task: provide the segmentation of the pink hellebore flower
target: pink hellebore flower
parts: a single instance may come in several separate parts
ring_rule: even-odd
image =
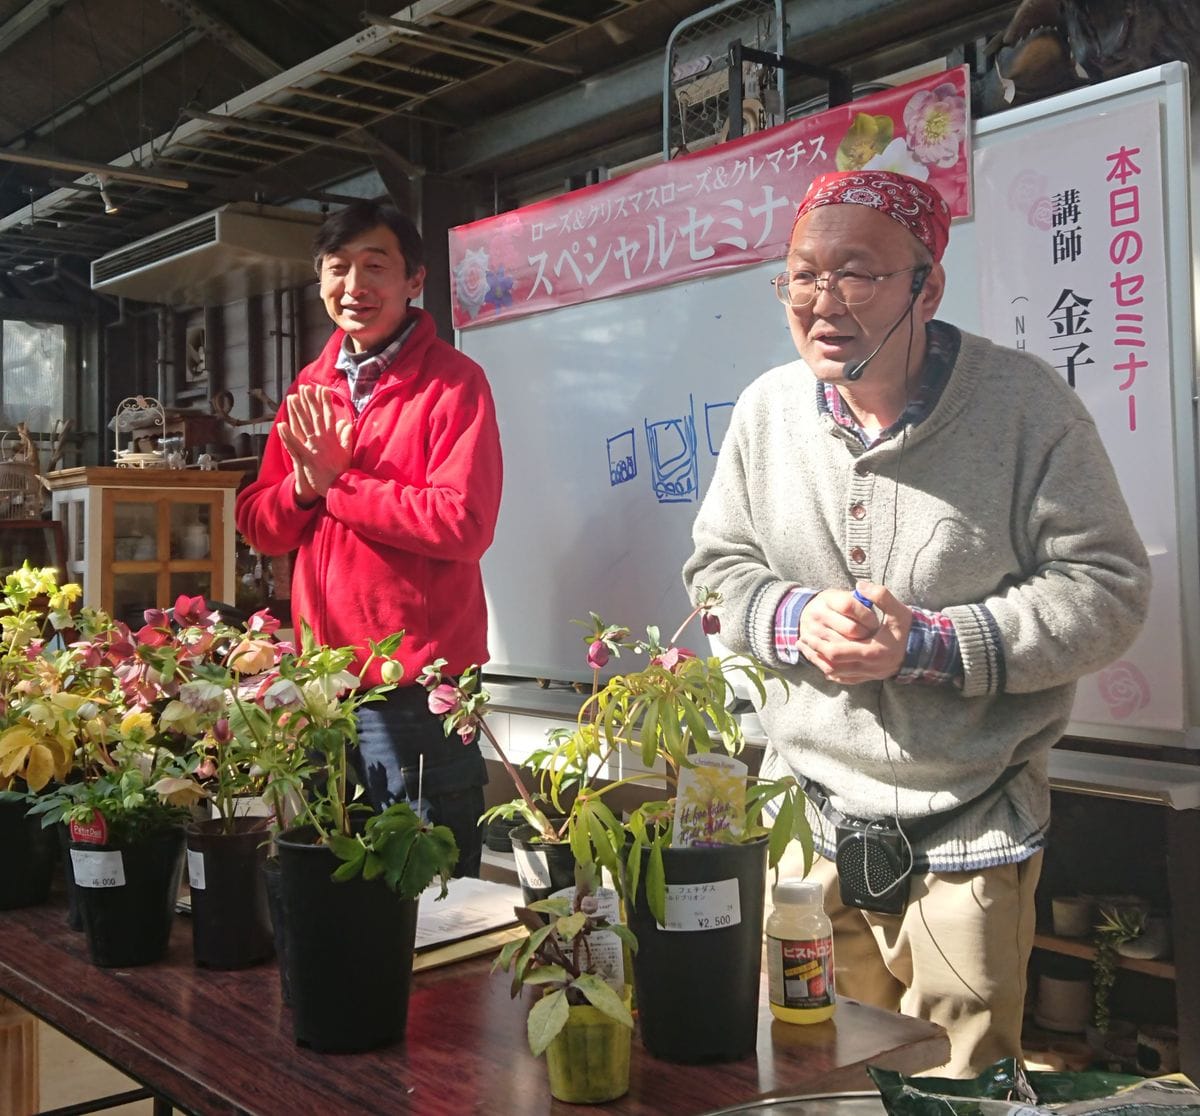
[[[176,600],[173,611],[173,616],[176,624],[182,627],[189,627],[193,626],[210,627],[219,619],[219,613],[207,610],[207,602],[203,596],[189,596],[182,593]]]
[[[230,724],[227,718],[222,717],[215,722],[212,729],[212,734],[215,741],[219,744],[225,744],[230,742],[233,738]]]
[[[281,621],[276,618],[265,608],[252,614],[246,624],[246,630],[266,634],[274,634],[281,626]]]
[[[463,745],[469,745],[475,738],[477,727],[473,720],[466,720],[458,726],[456,730],[461,739]]]
[[[720,622],[718,617],[712,612],[706,611],[701,614],[701,627],[703,632],[708,635],[717,635],[720,631]]]
[[[662,654],[654,657],[651,661],[654,665],[658,665],[669,671],[675,672],[683,661],[696,658],[696,654],[685,648],[671,647]]]
[[[604,641],[597,639],[590,644],[587,655],[588,666],[594,670],[602,669],[609,661],[610,653]]]
[[[457,708],[459,701],[459,694],[455,687],[447,683],[442,683],[430,691],[428,698],[428,706],[430,713],[436,716],[443,716]]]

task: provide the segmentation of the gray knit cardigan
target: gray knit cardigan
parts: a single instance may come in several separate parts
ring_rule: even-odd
[[[763,774],[801,774],[830,790],[832,807],[854,817],[914,819],[979,799],[917,848],[918,864],[944,872],[1021,860],[1041,845],[1050,812],[1045,757],[1067,725],[1077,679],[1120,656],[1140,629],[1149,597],[1149,564],[1092,419],[1065,381],[1044,361],[964,333],[957,361],[939,401],[923,423],[868,449],[815,406],[813,375],[801,360],[771,369],[749,386],[736,404],[711,484],[693,526],[694,550],[683,571],[690,594],[701,585],[720,592],[721,639],[732,651],[752,654],[781,669],[791,688],[773,684],[760,716],[769,741]],[[775,609],[791,586],[850,588],[862,578],[886,584],[900,601],[945,613],[955,625],[963,658],[963,685],[834,684],[808,663],[788,668],[774,654]],[[985,793],[1007,766],[1026,761],[1026,767],[1000,790]],[[829,832],[818,843],[829,852]]]

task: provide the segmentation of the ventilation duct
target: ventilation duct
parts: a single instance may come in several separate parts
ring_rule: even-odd
[[[233,203],[115,250],[91,262],[91,287],[98,292],[169,305],[217,305],[314,280],[311,246],[321,215],[304,211],[242,203]]]

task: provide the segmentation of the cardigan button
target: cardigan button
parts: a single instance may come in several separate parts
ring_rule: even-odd
[[[860,502],[851,505],[850,514],[853,519],[858,520],[864,519],[867,513],[864,505]]]
[[[849,556],[852,562],[858,565],[865,563],[867,555],[865,551],[862,547],[856,546],[850,550]]]

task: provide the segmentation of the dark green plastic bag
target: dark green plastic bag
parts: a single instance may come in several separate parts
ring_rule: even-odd
[[[888,1116],[1067,1116],[1087,1116],[1093,1112],[1109,1116],[1200,1116],[1200,1092],[1185,1078],[1177,1076],[1147,1080],[1136,1076],[1106,1072],[1026,1072],[1012,1058],[1001,1060],[975,1078],[966,1080],[928,1077],[906,1077],[894,1071],[870,1067],[868,1071],[880,1091]]]

